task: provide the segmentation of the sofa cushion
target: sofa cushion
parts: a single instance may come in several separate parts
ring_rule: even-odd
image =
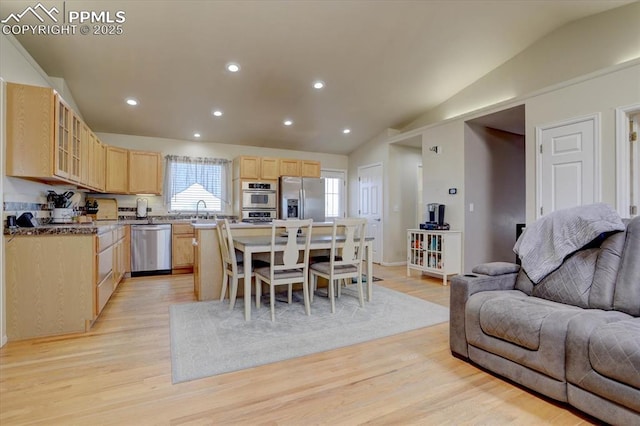
[[[517,276],[515,285],[515,289],[519,290],[528,295],[532,294],[534,284],[525,273],[524,269],[520,269]]]
[[[621,261],[625,240],[626,232],[621,232],[611,235],[601,244],[592,285],[589,294],[589,307],[597,309],[609,310],[613,309],[616,280]]]
[[[615,322],[603,325],[594,330],[589,341],[589,359],[593,369],[602,375],[640,389],[640,319]]]
[[[468,344],[517,363],[562,382],[565,380],[565,340],[569,321],[584,310],[580,308],[526,295],[518,290],[478,292],[468,298],[465,310],[465,332]],[[497,311],[503,308],[503,318],[509,317],[513,324],[508,324],[507,329],[501,329],[496,325],[489,325],[491,320],[487,318],[487,309]],[[540,324],[539,332],[533,332],[536,336],[518,336],[530,327],[531,318],[537,318],[536,325]],[[528,348],[536,346],[536,339],[540,339],[537,350]],[[482,309],[486,303],[490,308]],[[490,330],[493,335],[488,334],[485,329]],[[530,347],[522,346],[523,343]]]
[[[517,299],[505,300],[498,298],[485,302],[480,309],[480,326],[484,333],[532,350],[538,350],[540,343],[540,333],[543,321],[555,310],[552,306],[533,304],[526,300]]]
[[[599,249],[589,249],[580,251],[566,259],[561,267],[546,277],[538,284],[533,287],[532,295],[541,298],[584,308],[589,308],[589,291],[593,282],[597,258],[599,253]]]

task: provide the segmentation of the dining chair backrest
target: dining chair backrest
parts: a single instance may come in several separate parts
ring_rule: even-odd
[[[235,251],[233,241],[230,225],[227,218],[216,220],[216,227],[220,244],[221,257],[225,268],[231,271],[235,274],[237,273],[237,264],[235,256]],[[234,253],[233,257],[231,253]]]
[[[344,219],[335,219],[332,232],[332,241],[330,255],[330,262],[332,270],[335,266],[350,265],[356,265],[362,262],[363,258],[364,249],[366,218],[346,218]],[[337,246],[337,238],[341,238],[344,235],[344,244],[340,250]]]
[[[311,238],[312,224],[312,219],[306,220],[275,220],[272,222],[271,245],[270,259],[271,269],[270,273],[272,281],[276,271],[302,269],[307,273],[309,261],[309,251]],[[302,250],[303,252],[300,257],[300,243],[303,244]],[[277,252],[282,252],[282,256],[276,256]]]

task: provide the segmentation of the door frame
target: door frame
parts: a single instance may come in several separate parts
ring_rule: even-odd
[[[631,202],[630,197],[630,186],[631,184],[629,176],[630,170],[629,163],[631,156],[629,141],[629,133],[628,122],[629,116],[633,113],[640,112],[640,103],[619,107],[615,109],[616,143],[616,207],[620,216],[626,218],[630,217],[629,207]]]
[[[380,214],[381,218],[380,223],[380,230],[381,240],[379,246],[378,245],[380,254],[379,253],[380,264],[383,264],[384,236],[384,223],[385,219],[384,210],[384,188],[385,184],[384,177],[384,166],[382,162],[377,162],[359,166],[357,169],[358,171],[358,216],[362,210],[361,205],[361,198],[360,183],[361,171],[364,169],[374,167],[380,167],[381,177],[382,175],[381,186],[380,201],[381,205]]]
[[[601,113],[595,113],[534,127],[535,131],[536,167],[536,202],[535,209],[536,219],[541,218],[542,198],[543,189],[542,185],[542,135],[545,130],[549,130],[558,127],[575,124],[586,121],[593,121],[594,131],[593,161],[594,163],[594,202],[598,202],[602,200],[601,191],[601,160],[600,155],[601,149],[600,145],[601,135]]]

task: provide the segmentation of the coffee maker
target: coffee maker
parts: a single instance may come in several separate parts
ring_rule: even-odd
[[[427,209],[429,217],[429,220],[423,224],[419,225],[421,229],[436,230],[449,230],[450,228],[448,223],[444,222],[445,208],[445,204],[433,203],[427,204]]]

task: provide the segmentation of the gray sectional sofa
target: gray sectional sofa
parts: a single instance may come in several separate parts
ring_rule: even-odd
[[[553,399],[565,402],[607,423],[623,425],[640,425],[640,216],[627,223],[625,231],[613,233],[597,243],[576,252],[564,259],[560,267],[535,284],[518,265],[505,263],[488,263],[474,268],[472,274],[456,276],[452,279],[450,307],[450,346],[454,355],[471,361],[485,368]]]

